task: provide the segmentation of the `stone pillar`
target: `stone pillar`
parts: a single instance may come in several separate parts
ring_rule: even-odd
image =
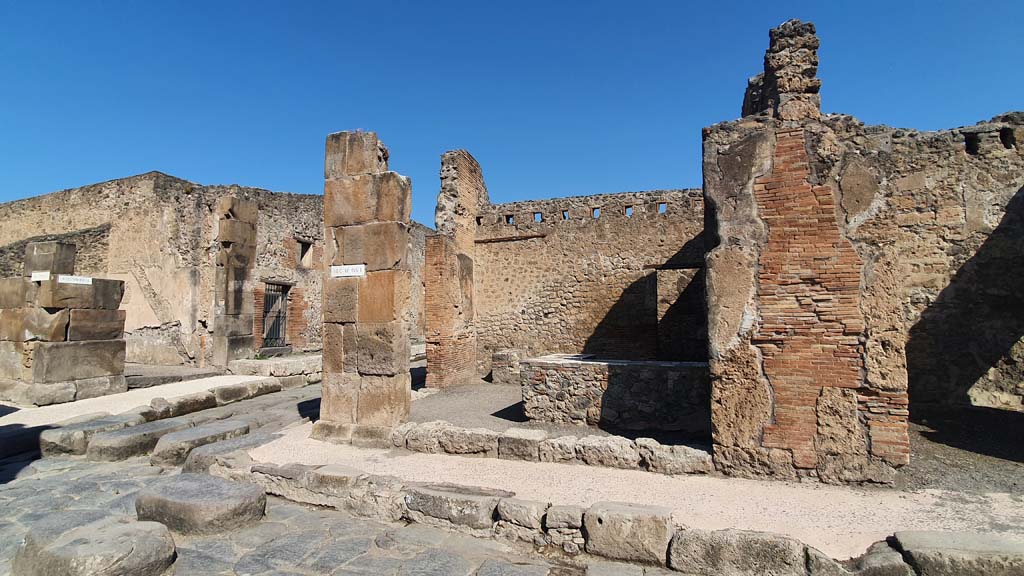
[[[409,366],[410,350],[408,328],[404,320],[411,297],[411,273],[408,261],[410,238],[411,180],[387,169],[388,151],[373,132],[342,132],[329,135],[326,143],[324,209],[325,242],[323,294],[323,389],[320,418],[314,427],[313,437],[324,440],[370,444],[386,442],[389,429],[407,419],[411,395]]]
[[[817,50],[820,43],[813,23],[805,23],[798,20],[790,20],[769,32],[770,45],[764,56],[764,72],[750,79],[744,99],[742,112],[743,116],[762,113],[784,120],[797,120],[807,118],[816,118],[820,116],[820,96],[821,80],[816,77],[818,62]]]
[[[218,248],[215,277],[215,300],[213,324],[213,351],[212,362],[215,366],[226,367],[231,360],[250,357],[254,352],[253,324],[255,312],[252,271],[256,260],[258,207],[256,203],[229,196],[218,198],[215,204]]]
[[[125,342],[123,335],[125,312],[119,309],[124,287],[123,281],[74,276],[76,246],[57,242],[28,243],[25,256],[23,277],[0,279],[0,399],[25,404],[43,405],[66,402],[126,391],[127,387],[124,375]]]
[[[439,388],[475,380],[477,376],[477,341],[473,300],[474,286],[473,263],[476,232],[476,218],[480,206],[490,203],[479,163],[465,149],[445,153],[442,157],[441,170],[441,187],[435,213],[436,234],[427,238],[425,250],[424,279],[426,296],[427,386]]]

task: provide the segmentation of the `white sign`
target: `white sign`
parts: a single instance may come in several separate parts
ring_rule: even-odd
[[[39,282],[46,281],[50,280],[50,271],[32,271],[30,280],[34,282]]]
[[[58,283],[69,284],[92,285],[92,278],[88,277],[69,275],[58,275],[57,279]]]
[[[350,265],[330,266],[330,274],[332,278],[353,277],[364,277],[366,274],[366,264],[357,264],[355,265]]]

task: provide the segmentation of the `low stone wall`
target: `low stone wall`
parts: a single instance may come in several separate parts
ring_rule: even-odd
[[[286,388],[318,383],[322,381],[322,357],[319,353],[314,355],[295,355],[278,357],[266,359],[243,359],[231,361],[228,365],[229,372],[238,375],[271,376],[279,378]]]
[[[531,420],[589,425],[600,425],[627,430],[647,430],[676,431],[705,437],[710,435],[710,411],[708,363],[683,362],[598,360],[586,356],[550,355],[521,361],[520,368],[525,414]]]

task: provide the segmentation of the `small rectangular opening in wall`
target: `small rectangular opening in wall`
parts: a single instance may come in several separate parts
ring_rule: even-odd
[[[596,219],[600,217],[601,209],[599,208],[593,208],[592,211],[592,217]]]
[[[564,220],[568,220],[569,218],[569,211],[565,210],[563,210],[562,213],[562,219]]]
[[[514,224],[514,215],[505,215],[504,218],[505,224],[511,225]]]
[[[667,203],[663,202],[659,202],[658,205],[658,213],[661,214],[666,214],[667,212]]]
[[[476,225],[478,226],[482,225],[482,221],[483,221],[482,217],[476,217]]]
[[[624,210],[624,213],[626,217],[632,217],[633,213],[633,207],[631,206],[626,206]]]
[[[1016,144],[1016,140],[1015,135],[1013,129],[1008,127],[1000,129],[999,133],[999,137],[1002,144],[1006,149],[1011,149],[1015,148]]]
[[[967,153],[972,155],[976,155],[979,153],[980,145],[980,138],[979,134],[975,133],[967,133],[965,136],[965,148]]]
[[[543,216],[541,212],[535,212],[533,215],[534,222],[543,222]]]
[[[296,239],[298,246],[298,265],[303,268],[312,268],[313,264],[312,259],[312,243],[308,241],[300,239]]]

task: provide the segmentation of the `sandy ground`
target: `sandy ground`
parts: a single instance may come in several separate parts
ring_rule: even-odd
[[[524,462],[356,448],[310,440],[311,423],[291,430],[278,440],[250,451],[256,461],[281,464],[296,462],[309,465],[344,464],[370,473],[396,476],[410,482],[448,482],[513,491],[521,498],[564,504],[589,505],[599,501],[639,502],[672,508],[675,521],[682,526],[711,529],[733,528],[777,532],[797,538],[839,560],[860,555],[871,545],[898,530],[913,529],[996,531],[1024,540],[1024,496],[1004,493],[968,494],[938,490],[907,492],[884,488],[866,488],[700,476],[670,477],[653,473],[561,464]]]
[[[225,375],[178,382],[153,387],[130,390],[126,392],[68,403],[32,408],[18,408],[14,411],[0,417],[0,429],[9,426],[32,427],[53,424],[78,416],[99,412],[106,412],[116,414],[149,404],[155,397],[172,398],[221,386],[257,380],[263,378],[259,376],[243,376]],[[0,409],[0,414],[5,413],[5,409]],[[0,404],[4,408],[12,405]]]

